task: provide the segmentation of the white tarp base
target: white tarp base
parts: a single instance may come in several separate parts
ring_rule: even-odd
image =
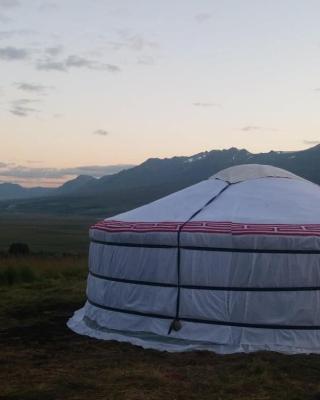
[[[75,312],[72,318],[69,319],[67,326],[75,333],[88,336],[100,340],[114,341],[128,343],[147,349],[171,352],[204,351],[211,351],[218,354],[247,353],[261,351],[272,351],[287,354],[320,354],[320,348],[303,348],[270,344],[253,345],[245,344],[216,344],[208,342],[179,339],[174,338],[170,339],[166,337],[154,334],[144,332],[120,331],[99,326],[93,321],[88,319],[85,315],[85,307]]]

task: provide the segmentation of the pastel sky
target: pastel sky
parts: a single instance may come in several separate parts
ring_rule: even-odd
[[[320,4],[319,0],[116,0],[0,0],[0,181],[18,182],[30,186],[38,184],[54,185],[80,173],[103,175],[124,165],[137,164],[150,157],[170,157],[176,155],[190,155],[206,150],[239,147],[255,152],[274,150],[296,150],[310,147],[320,142]]]

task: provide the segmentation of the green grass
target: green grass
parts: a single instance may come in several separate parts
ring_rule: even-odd
[[[18,242],[22,242],[28,244],[30,248],[33,252],[40,252],[61,253],[65,252],[72,253],[86,253],[88,248],[89,241],[88,236],[89,227],[97,221],[94,218],[56,217],[40,215],[24,215],[14,214],[10,215],[0,214],[0,251],[7,251],[11,243]]]
[[[289,356],[273,353],[238,354],[222,356],[206,352],[198,352],[175,354],[146,350],[127,344],[100,341],[74,334],[66,326],[66,320],[85,302],[86,270],[86,257],[76,256],[33,256],[24,258],[6,257],[0,258],[0,274],[7,277],[0,285],[0,400],[85,400],[89,399],[128,400],[210,400],[214,399],[229,400],[313,400],[320,399],[320,356]]]

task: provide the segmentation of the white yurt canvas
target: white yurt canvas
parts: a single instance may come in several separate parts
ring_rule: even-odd
[[[75,332],[100,339],[126,341],[143,347],[169,351],[208,350],[224,353],[270,350],[291,353],[320,353],[320,187],[293,174],[275,167],[259,165],[244,165],[226,169],[206,180],[149,204],[98,223],[90,229],[89,274],[87,288],[87,303],[68,321],[68,326]]]

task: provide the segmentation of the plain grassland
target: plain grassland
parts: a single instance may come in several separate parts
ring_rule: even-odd
[[[11,214],[13,215],[0,214],[0,251],[7,251],[11,243],[18,242],[22,242],[28,244],[32,252],[66,253],[87,253],[89,244],[88,233],[89,227],[96,222],[96,219],[88,217],[69,217],[37,215],[27,215]]]
[[[206,352],[172,354],[148,350],[122,343],[100,341],[74,334],[66,326],[66,322],[75,310],[82,306],[85,300],[87,265],[86,256],[57,256],[34,255],[26,257],[0,256],[0,400],[85,400],[89,399],[128,400],[271,400],[320,400],[320,357],[315,355],[289,356],[273,353],[238,354],[222,356]]]

